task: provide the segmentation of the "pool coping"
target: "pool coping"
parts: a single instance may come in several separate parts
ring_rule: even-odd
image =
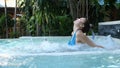
[[[112,21],[102,22],[97,23],[100,25],[111,25],[120,24],[120,20],[116,21]]]

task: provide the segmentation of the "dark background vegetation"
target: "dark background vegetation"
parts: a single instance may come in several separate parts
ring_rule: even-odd
[[[67,36],[71,35],[73,24],[73,20],[80,17],[84,17],[88,18],[89,22],[89,24],[93,24],[94,28],[93,28],[96,33],[98,30],[98,22],[110,21],[119,20],[120,20],[120,2],[119,2],[116,0],[103,0],[104,4],[99,4],[101,3],[100,0],[23,0],[25,1],[21,2],[18,1],[17,5],[19,5],[19,7],[16,6],[13,10],[15,10],[16,8],[16,11],[13,11],[14,15],[14,17],[12,17],[8,11],[6,11],[8,9],[7,6],[4,8],[2,9],[7,9],[3,11],[0,11],[0,37],[3,38],[13,38],[23,36]],[[84,30],[86,33],[89,29],[89,26],[85,26],[88,28]],[[17,12],[20,14],[22,14],[21,16],[17,16],[16,13]],[[91,32],[88,32],[88,34],[91,34]],[[15,1],[17,2],[17,0]]]

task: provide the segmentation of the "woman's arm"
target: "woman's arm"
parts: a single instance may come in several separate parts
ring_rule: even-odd
[[[76,34],[76,42],[79,43],[78,40],[80,40],[80,41],[88,44],[89,46],[94,47],[99,47],[104,48],[101,46],[97,45],[93,42],[91,41],[93,40],[91,40],[85,35],[84,34],[82,31],[78,31]]]

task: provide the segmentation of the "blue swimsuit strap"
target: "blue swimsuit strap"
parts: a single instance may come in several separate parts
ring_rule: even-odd
[[[74,33],[72,36],[72,37],[68,43],[68,45],[74,46],[76,43],[76,33],[78,30],[75,32]],[[95,35],[93,29],[92,32],[92,39],[94,39]]]
[[[72,46],[76,44],[76,32],[78,31],[74,32],[74,34],[73,34],[71,39],[68,43],[68,45],[71,45]]]

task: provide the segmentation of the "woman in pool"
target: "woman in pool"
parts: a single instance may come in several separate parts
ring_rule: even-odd
[[[91,42],[93,41],[89,39],[82,31],[82,29],[83,29],[85,25],[84,25],[87,21],[87,19],[82,17],[83,18],[79,18],[77,19],[72,23],[74,23],[72,35],[74,35],[75,33],[76,37],[76,44],[81,43],[86,43],[90,46],[92,47],[96,47],[105,48],[99,45],[97,45],[93,42]]]

